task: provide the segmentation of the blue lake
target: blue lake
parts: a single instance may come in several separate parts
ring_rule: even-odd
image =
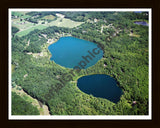
[[[78,88],[85,93],[90,94],[91,94],[96,97],[99,97],[107,99],[111,101],[112,102],[117,103],[120,99],[120,98],[123,93],[121,89],[117,86],[117,83],[115,79],[107,75],[101,74],[96,74],[94,75],[84,76],[78,79],[77,84]]]
[[[85,69],[97,63],[103,56],[103,50],[96,44],[95,43],[80,39],[72,37],[61,37],[58,41],[50,45],[48,48],[52,55],[53,56],[49,59],[60,65],[69,68],[76,68]]]
[[[134,11],[134,13],[142,13],[142,11]]]
[[[135,21],[134,23],[139,25],[148,26],[147,22],[143,21]]]

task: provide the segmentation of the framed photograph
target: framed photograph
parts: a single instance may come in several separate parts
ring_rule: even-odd
[[[152,120],[152,76],[151,78],[152,67],[152,8],[146,8],[97,8],[29,8],[23,9],[21,8],[8,8],[9,18],[9,50],[8,91],[9,95],[8,106],[9,104],[8,114],[9,120],[17,120],[21,119],[30,120],[117,120]]]

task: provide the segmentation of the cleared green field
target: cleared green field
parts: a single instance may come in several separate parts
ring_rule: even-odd
[[[15,70],[15,65],[12,64],[11,67],[11,72],[13,73]]]
[[[36,29],[42,30],[43,29],[47,28],[47,26],[42,25],[39,25],[31,27],[30,28],[23,31],[21,31],[15,34],[20,37],[24,36],[28,34],[32,31]]]
[[[40,19],[44,19],[53,20],[55,19],[55,16],[51,15],[46,15],[48,16],[44,16],[44,17]]]
[[[35,24],[32,23],[27,21],[26,20],[24,25],[23,22],[25,21],[21,21],[18,19],[14,19],[12,22],[12,26],[16,27],[22,31],[25,29],[28,29]]]
[[[24,14],[25,13],[19,12],[12,12],[12,15],[16,16],[20,16]]]
[[[22,18],[27,19],[25,18],[30,18],[32,16],[26,15],[25,15],[20,18]]]
[[[64,19],[58,18],[56,18],[58,19],[47,24],[44,24],[48,26],[53,26],[62,27],[73,28],[78,26],[84,23],[85,22],[79,22],[73,21],[69,19],[63,18]]]
[[[22,11],[20,12],[12,12],[12,15],[22,17],[23,19],[23,16],[27,16],[28,17],[30,15],[24,15],[28,12],[30,11]]]
[[[51,26],[64,27],[69,28],[73,28],[78,26],[84,23],[85,22],[79,22],[73,21],[69,19],[63,18],[64,19],[58,18],[57,19],[57,20],[51,22],[46,24],[42,24],[36,25],[34,27],[34,24],[27,21],[26,20],[24,24],[20,24],[23,22],[25,21],[22,21],[22,22],[18,19],[13,19],[12,22],[12,26],[14,26],[20,29],[21,30],[17,33],[15,34],[20,37],[24,36],[28,34],[32,31],[36,29],[37,29],[41,30]],[[54,17],[53,15],[52,19]],[[39,23],[41,22],[40,20]],[[50,18],[50,15],[49,16]]]

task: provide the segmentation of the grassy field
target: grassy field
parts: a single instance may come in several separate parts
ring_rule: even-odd
[[[132,19],[133,23],[137,21],[143,21],[147,23],[148,24],[149,24],[149,20],[142,19],[144,20],[133,20]]]
[[[15,70],[15,65],[12,64],[11,67],[11,72],[13,73]]]
[[[55,18],[55,16],[51,15],[46,15],[48,16],[44,16],[44,17],[40,19],[45,19],[48,20],[46,19],[50,20],[54,20]]]
[[[25,18],[30,18],[32,16],[28,15],[25,15],[20,18],[22,18],[27,19]]]
[[[47,26],[53,26],[62,27],[73,28],[78,26],[84,23],[85,22],[79,22],[73,21],[69,19],[63,18],[61,22],[61,18],[56,18],[58,19],[47,24]]]
[[[26,35],[32,31],[36,29],[42,30],[43,29],[47,28],[47,26],[41,25],[36,25],[38,26],[34,26],[22,31],[21,31],[15,34],[20,37],[21,37]]]
[[[12,15],[17,16],[24,18],[26,17],[30,17],[32,16],[26,15],[24,15],[30,11],[22,11],[20,12],[12,12]]]
[[[58,19],[49,23],[43,24],[40,23],[43,21],[39,20],[39,24],[34,25],[34,24],[24,20],[22,21],[20,21],[20,18],[16,18],[18,19],[12,19],[12,26],[19,28],[21,30],[17,33],[15,34],[20,37],[24,36],[28,34],[32,31],[36,29],[37,29],[41,30],[51,26],[64,27],[69,28],[73,28],[78,26],[84,23],[85,22],[79,22],[73,21],[69,19],[63,18],[64,19],[58,18],[56,18]],[[43,17],[46,19],[52,19],[52,21],[54,17],[55,18],[54,16],[50,15]]]
[[[24,21],[20,21],[19,19],[13,19],[12,26],[16,27],[22,31],[25,29],[27,29],[33,26],[34,24],[30,22],[26,21],[25,22],[25,24],[22,24]]]
[[[12,15],[16,16],[20,16],[24,14],[23,12],[12,12]]]
[[[139,37],[141,36],[133,33],[131,34],[130,32],[129,36],[138,37]]]

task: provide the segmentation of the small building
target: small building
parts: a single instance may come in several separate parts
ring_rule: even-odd
[[[26,54],[31,55],[32,55],[32,52],[29,52]]]
[[[133,100],[133,104],[136,104],[138,102],[134,101]]]
[[[57,13],[56,12],[56,16],[62,18],[66,17],[64,16],[66,15],[64,15]]]
[[[116,35],[116,33],[113,33],[113,37],[117,36]]]
[[[132,104],[132,106],[135,106],[137,103],[137,101],[133,101]]]
[[[25,74],[24,77],[25,78],[29,75],[27,74]]]
[[[98,22],[98,18],[97,20],[95,17],[94,22]]]
[[[108,23],[106,22],[108,21],[104,20],[105,23]]]
[[[43,52],[42,51],[39,55],[39,56],[43,56]]]

